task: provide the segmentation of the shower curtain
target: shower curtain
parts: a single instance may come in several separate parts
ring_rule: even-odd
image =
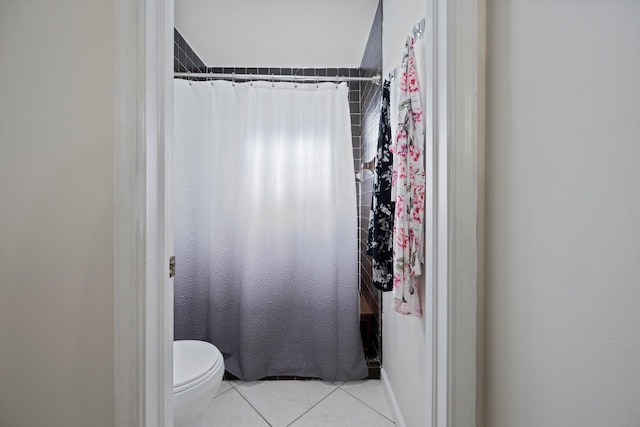
[[[176,80],[174,84],[174,213],[177,272],[175,284],[175,338],[206,340],[217,346],[224,355],[227,371],[245,381],[271,376],[291,375],[343,381],[361,379],[367,375],[359,328],[356,201],[347,86],[343,83],[300,84],[263,82],[237,83],[223,81],[191,82]]]

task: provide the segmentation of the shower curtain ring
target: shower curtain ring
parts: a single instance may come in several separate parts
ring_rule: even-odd
[[[274,74],[273,73],[271,74],[272,78],[271,81],[272,79],[272,88],[276,87],[275,86],[274,79],[275,81],[274,76]]]
[[[235,87],[235,72],[232,72],[232,86]]]
[[[187,70],[187,76],[188,82],[191,87],[192,83],[190,75],[190,70]]]

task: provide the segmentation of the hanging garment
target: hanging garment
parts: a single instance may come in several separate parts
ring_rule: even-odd
[[[263,82],[234,83],[223,81],[203,82],[176,80],[174,84],[174,201],[175,253],[180,263],[175,282],[175,338],[206,340],[216,345],[224,355],[226,370],[243,380],[286,375],[320,378],[331,381],[359,380],[367,376],[367,368],[360,336],[357,239],[357,211],[347,86],[343,83],[300,84]]]
[[[416,68],[414,50],[414,38],[410,36],[407,40],[400,73],[398,103],[398,126],[394,142],[390,148],[394,156],[394,167],[392,177],[392,186],[395,199],[394,238],[393,290],[394,300],[393,307],[399,313],[418,317],[422,316],[419,293],[419,285],[416,279],[422,272],[421,265],[424,261],[424,246],[423,223],[425,200],[424,137],[424,130],[419,83]]]
[[[391,142],[391,130],[389,117],[390,97],[390,83],[387,79],[383,85],[381,105],[381,114],[379,128],[379,135],[374,174],[374,185],[368,231],[367,254],[372,255],[372,283],[377,289],[390,292],[393,288],[393,230],[394,202],[391,198],[392,172],[392,155],[389,149]]]

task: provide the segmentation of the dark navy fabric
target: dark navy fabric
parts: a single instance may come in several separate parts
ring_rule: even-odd
[[[374,185],[368,231],[367,254],[371,255],[373,267],[372,276],[373,285],[378,289],[384,291],[391,291],[393,287],[393,241],[394,203],[391,198],[392,176],[393,158],[389,148],[391,144],[391,128],[389,116],[390,94],[390,81],[385,80],[382,93],[378,146],[376,157],[374,177]]]

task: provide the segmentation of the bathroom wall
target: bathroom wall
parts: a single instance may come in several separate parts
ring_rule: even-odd
[[[392,309],[392,293],[383,293],[383,369],[398,405],[399,412],[406,426],[411,427],[425,426],[427,418],[425,398],[431,385],[427,383],[427,368],[426,319],[431,315],[426,312],[423,319],[399,315]],[[383,0],[384,15],[383,22],[383,75],[387,75],[393,69],[401,64],[403,50],[406,38],[411,32],[415,24],[426,15],[427,2],[423,0]],[[416,49],[424,49],[424,40],[416,43]],[[424,100],[427,88],[422,84],[422,95]],[[427,179],[429,179],[429,170],[427,170]],[[423,286],[430,286],[428,282]]]
[[[640,426],[640,208],[640,48],[640,1],[492,1],[487,3],[487,86],[486,189],[486,388],[486,427],[537,426]]]
[[[0,1],[0,391],[0,426],[21,426],[110,427],[114,425],[114,305],[113,170],[115,53],[114,1],[90,1],[41,0],[37,1]]]

